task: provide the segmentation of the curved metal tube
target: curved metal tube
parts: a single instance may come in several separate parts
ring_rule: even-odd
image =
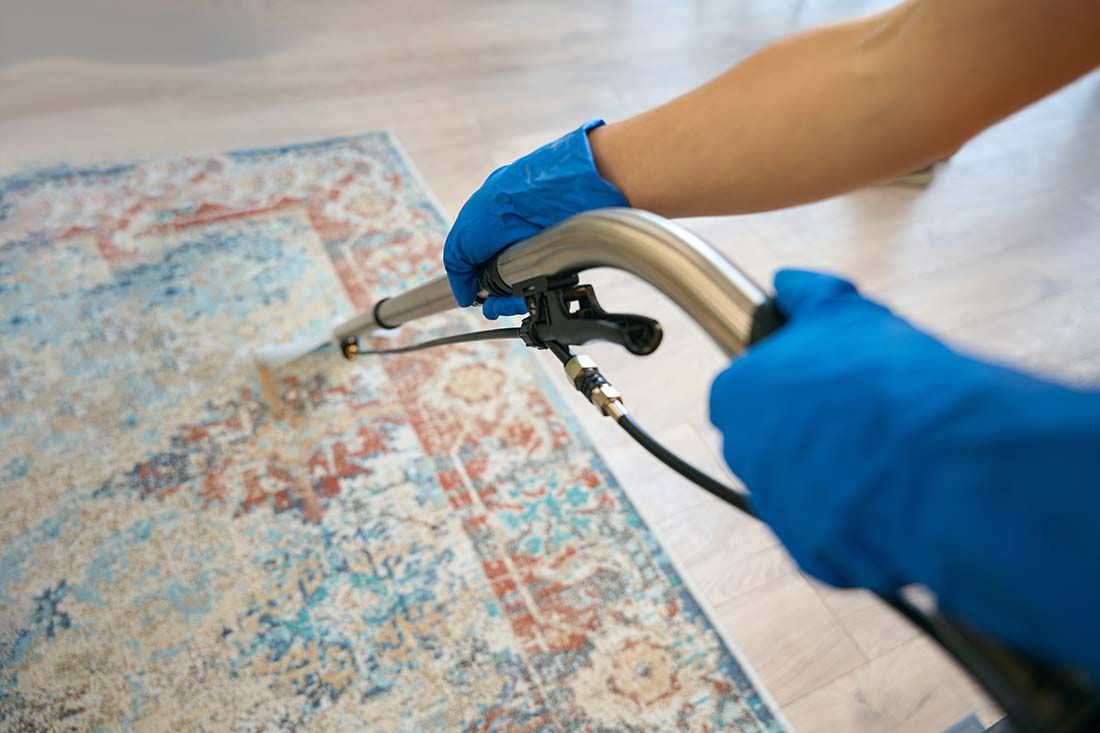
[[[695,234],[668,220],[650,213],[631,209],[601,209],[580,214],[504,251],[497,260],[497,270],[504,281],[513,284],[544,274],[570,274],[597,267],[611,267],[629,272],[652,284],[689,314],[728,355],[740,353],[750,343],[754,319],[759,308],[769,301],[768,295],[753,281]]]
[[[599,209],[579,214],[505,250],[496,261],[497,273],[509,286],[542,275],[571,274],[598,267],[610,267],[627,271],[651,283],[688,313],[728,355],[740,354],[751,341],[754,320],[759,309],[769,302],[768,293],[691,231],[661,217],[635,209]],[[457,307],[444,277],[379,303],[376,314],[367,312],[338,327],[335,334],[338,340],[349,335],[360,335],[384,324],[391,327]]]
[[[400,326],[415,320],[459,308],[452,294],[446,277],[439,277],[396,296],[379,301],[374,307],[362,312],[336,327],[333,334],[335,342],[339,342],[350,336],[364,336],[375,330]]]

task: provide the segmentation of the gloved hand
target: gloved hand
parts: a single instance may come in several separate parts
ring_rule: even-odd
[[[937,593],[941,608],[1006,641],[1045,657],[1084,665],[1100,678],[1100,583],[1100,394],[1071,389],[962,356],[858,293],[850,283],[827,275],[783,270],[775,276],[777,303],[790,321],[731,365],[712,383],[710,418],[724,435],[724,458],[751,491],[754,510],[773,528],[803,569],[828,583],[887,592],[909,582],[923,583]]]
[[[593,209],[628,205],[624,196],[615,186],[601,178],[596,168],[587,136],[588,131],[604,124],[602,120],[593,120],[560,138],[493,172],[464,205],[446,239],[443,256],[452,291],[460,306],[469,306],[474,302],[477,289],[475,275],[477,266],[505,247],[530,236],[577,213]],[[526,312],[522,299],[514,297],[490,297],[481,309],[487,318]]]

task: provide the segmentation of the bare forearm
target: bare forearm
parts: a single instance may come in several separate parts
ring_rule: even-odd
[[[664,105],[633,118],[592,131],[590,138],[599,171],[622,190],[632,205],[670,216],[729,214],[773,209],[821,199],[920,168],[952,153],[969,138],[1004,117],[1100,65],[1100,3],[1094,0],[1011,2],[1000,0],[911,0],[886,13],[799,34],[765,48],[716,79]]]

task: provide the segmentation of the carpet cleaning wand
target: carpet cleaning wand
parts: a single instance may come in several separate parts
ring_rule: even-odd
[[[541,280],[555,280],[559,284],[590,268],[610,267],[628,271],[655,286],[695,319],[730,357],[737,354],[779,325],[780,318],[763,290],[693,233],[656,215],[632,209],[605,209],[582,213],[505,250],[483,267],[479,276],[483,296],[521,294],[528,299],[538,295]],[[358,353],[357,341],[377,330],[395,328],[415,320],[457,308],[446,278],[441,277],[394,297],[380,300],[370,309],[337,326],[332,333],[261,348],[255,355],[266,397],[277,397],[274,369],[335,343],[347,358]]]
[[[632,209],[602,209],[579,214],[499,253],[478,271],[479,300],[492,295],[515,295],[523,297],[529,314],[518,328],[498,328],[440,338],[397,348],[365,348],[360,338],[458,307],[444,276],[396,296],[378,301],[371,309],[337,326],[331,334],[260,349],[256,356],[265,398],[278,409],[281,403],[275,369],[332,344],[349,360],[364,355],[406,352],[465,341],[520,338],[530,347],[550,350],[560,360],[573,386],[659,460],[722,500],[751,515],[749,497],[689,465],[644,431],[631,417],[620,394],[586,355],[572,353],[571,347],[594,341],[611,341],[642,357],[654,352],[662,340],[661,326],[653,319],[633,314],[608,313],[599,303],[591,285],[579,283],[578,274],[592,268],[609,267],[627,271],[652,284],[692,317],[730,358],[782,327],[785,321],[769,294],[694,234],[662,217]],[[991,694],[1020,731],[1081,731],[1096,712],[1094,692],[1074,674],[1045,664],[1010,649],[962,624],[898,595],[882,599],[941,644]]]

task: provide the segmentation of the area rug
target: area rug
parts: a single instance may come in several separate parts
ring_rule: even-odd
[[[284,410],[264,402],[250,356],[255,346],[326,326],[377,299],[437,275],[445,221],[388,133],[294,146],[94,168],[55,168],[0,178],[0,727],[5,730],[418,731],[776,731],[783,724],[740,660],[726,647],[531,356],[512,344],[469,345],[349,364],[333,354],[310,357],[279,374]],[[426,323],[422,335],[478,326],[476,315],[457,313]]]

